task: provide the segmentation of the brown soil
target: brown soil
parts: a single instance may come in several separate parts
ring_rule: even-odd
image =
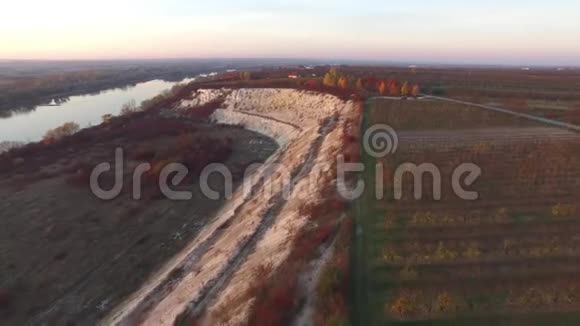
[[[196,175],[197,162],[212,160],[223,162],[233,173],[237,185],[245,169],[251,163],[264,162],[278,147],[274,141],[262,135],[236,127],[206,125],[202,120],[164,117],[153,112],[115,119],[110,123],[86,130],[55,144],[33,144],[0,156],[0,208],[0,323],[14,325],[46,323],[51,324],[93,324],[115,307],[118,302],[141,286],[146,279],[193,238],[223,204],[223,200],[209,200],[201,193]],[[144,181],[144,198],[138,201],[132,200],[130,182],[132,170],[139,162],[150,162],[153,166],[165,160],[183,162],[194,172],[177,188],[193,191],[193,199],[186,201],[170,201],[160,196],[153,181]],[[89,191],[88,174],[93,166],[101,162],[112,162],[115,148],[119,146],[125,149],[125,187],[120,197],[111,201],[101,201]],[[210,183],[223,192],[223,181],[210,178]],[[105,176],[105,184],[111,179]]]

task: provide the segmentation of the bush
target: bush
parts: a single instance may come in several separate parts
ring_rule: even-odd
[[[46,144],[51,144],[56,142],[65,137],[70,136],[78,132],[80,128],[78,124],[73,122],[67,122],[61,126],[51,130],[47,131],[42,141]]]
[[[436,299],[436,309],[441,312],[445,313],[454,312],[456,309],[456,302],[453,296],[451,295],[447,292],[442,292],[444,293],[439,294]]]
[[[417,311],[417,297],[414,293],[406,292],[402,292],[395,301],[386,305],[386,312],[389,313],[395,317],[401,319],[413,314]]]
[[[555,205],[552,209],[552,216],[555,218],[567,218],[574,217],[577,213],[577,208],[575,205],[567,204],[560,204],[562,203]]]
[[[325,270],[320,277],[318,285],[318,293],[319,297],[326,301],[329,297],[340,289],[341,281],[343,278],[341,274],[341,270],[333,266],[331,266]]]
[[[185,97],[190,90],[188,88],[188,84],[176,84],[169,90],[167,90],[156,96],[150,99],[143,101],[140,106],[140,110],[143,111],[154,110],[169,107],[174,103],[179,100]]]
[[[0,153],[7,151],[13,148],[17,148],[23,146],[24,144],[23,142],[7,141],[1,141],[0,144]]]
[[[138,106],[137,105],[135,100],[131,100],[122,105],[120,113],[120,115],[128,115],[141,111],[141,108]]]
[[[310,79],[312,80],[308,80],[304,85],[305,87],[310,88],[317,88],[321,87],[321,85],[320,81],[315,79]]]

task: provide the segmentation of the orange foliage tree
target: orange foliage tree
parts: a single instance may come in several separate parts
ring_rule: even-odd
[[[59,140],[64,137],[72,135],[77,132],[80,128],[78,124],[73,122],[67,122],[61,126],[51,130],[47,131],[43,139],[43,143],[53,143]]]
[[[399,96],[400,94],[400,90],[399,83],[395,80],[390,80],[388,83],[388,87],[389,95],[392,96]]]
[[[340,76],[337,68],[334,67],[330,69],[328,73],[324,76],[323,83],[326,86],[335,87],[339,81]]]
[[[365,89],[363,81],[361,78],[359,78],[356,83],[356,86],[357,90],[363,90]]]
[[[406,97],[410,95],[410,87],[408,82],[404,82],[402,86],[401,87],[401,96]]]
[[[416,97],[418,97],[420,92],[420,88],[418,84],[414,84],[411,89],[411,96]]]
[[[387,91],[387,83],[386,85],[385,81],[380,81],[378,85],[378,91],[381,95],[385,95]]]
[[[340,78],[338,82],[338,87],[342,89],[344,89],[348,88],[348,82],[347,78],[343,76],[343,77]]]
[[[241,80],[246,80],[244,81],[251,80],[252,76],[251,77],[251,72],[247,71],[243,72],[240,72],[239,76]]]

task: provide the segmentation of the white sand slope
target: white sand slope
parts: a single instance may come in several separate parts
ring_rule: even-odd
[[[190,107],[202,105],[217,98],[225,98],[224,108],[215,112],[212,118],[216,122],[240,125],[276,139],[282,147],[249,180],[245,180],[246,187],[240,187],[234,196],[196,238],[180,253],[174,257],[138,291],[115,309],[101,324],[108,325],[172,325],[183,312],[203,317],[202,322],[209,325],[216,323],[216,313],[237,296],[243,293],[256,275],[252,271],[267,260],[275,269],[289,254],[294,237],[307,221],[309,217],[299,215],[299,207],[306,202],[319,200],[324,185],[318,180],[330,180],[332,164],[339,153],[345,130],[346,118],[354,112],[354,104],[329,95],[286,89],[244,89],[234,90],[225,89],[221,90],[200,90],[179,105],[179,110],[186,110]],[[232,325],[245,323],[251,303],[242,301],[234,307],[226,307],[235,311],[227,322]],[[285,198],[282,186],[285,176],[291,179],[287,189],[291,192],[290,198]],[[244,193],[244,188],[253,190]]]

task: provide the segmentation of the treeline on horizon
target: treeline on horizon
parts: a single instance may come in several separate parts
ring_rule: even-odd
[[[381,95],[386,96],[392,96],[396,97],[400,96],[405,97],[409,96],[416,97],[420,95],[420,88],[418,84],[412,84],[406,81],[402,82],[394,79],[379,79],[375,77],[361,77],[357,78],[345,73],[340,72],[337,68],[333,67],[325,74],[323,81],[323,85],[331,87],[336,87],[344,89],[351,88],[360,91],[373,92],[377,92]]]

